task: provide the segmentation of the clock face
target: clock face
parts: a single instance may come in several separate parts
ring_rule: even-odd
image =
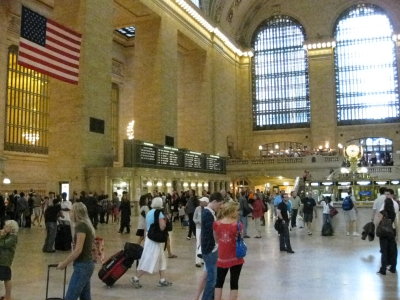
[[[347,147],[346,148],[345,153],[346,151],[347,156],[352,157],[357,157],[359,155],[360,151],[360,150],[359,146],[355,145],[350,145]]]

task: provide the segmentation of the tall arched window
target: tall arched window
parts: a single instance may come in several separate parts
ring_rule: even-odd
[[[260,130],[280,128],[301,127],[308,127],[310,122],[309,84],[308,75],[308,66],[307,55],[303,45],[305,38],[305,32],[302,26],[295,20],[287,16],[276,16],[265,21],[254,33],[252,44],[254,51],[252,66],[253,102],[253,130]]]
[[[335,56],[336,80],[337,110],[338,125],[384,122],[399,122],[399,109],[398,80],[395,42],[393,40],[393,30],[390,21],[382,9],[374,5],[360,4],[350,8],[339,17],[335,29],[334,36],[336,41]]]
[[[48,76],[18,65],[17,60],[18,50],[17,46],[10,46],[8,53],[7,90],[6,115],[6,124],[4,149],[9,151],[26,152],[42,154],[48,154]]]

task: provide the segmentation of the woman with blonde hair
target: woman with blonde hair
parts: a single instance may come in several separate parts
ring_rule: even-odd
[[[239,204],[235,202],[228,202],[222,207],[220,215],[221,219],[213,223],[214,235],[215,239],[218,245],[217,276],[215,288],[215,300],[220,300],[222,295],[222,288],[228,271],[230,271],[230,300],[236,300],[238,297],[238,283],[244,259],[236,257],[236,241],[239,234],[243,235],[243,227],[242,223],[238,222],[239,212]]]
[[[0,299],[11,300],[11,287],[12,289],[11,280],[11,265],[13,261],[17,243],[17,235],[19,227],[16,221],[12,220],[5,221],[4,229],[0,231],[0,281],[4,281],[5,291],[5,296],[0,297]]]
[[[72,225],[72,230],[74,238],[73,241],[73,250],[67,258],[58,264],[58,269],[64,269],[69,263],[73,262],[74,271],[71,277],[66,295],[65,300],[77,300],[78,298],[82,300],[91,300],[90,279],[94,270],[94,264],[92,256],[92,246],[95,235],[95,230],[89,218],[86,206],[81,202],[77,202],[73,204],[70,214]]]

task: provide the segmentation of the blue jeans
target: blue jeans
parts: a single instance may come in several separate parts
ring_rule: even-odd
[[[69,283],[68,289],[66,295],[65,300],[77,300],[78,298],[81,300],[91,300],[90,280],[94,270],[94,263],[91,261],[87,262],[74,262],[73,266],[74,270]]]
[[[47,233],[46,236],[45,242],[42,250],[45,252],[47,252],[54,251],[55,237],[56,239],[57,229],[57,223],[55,222],[46,222],[45,224]]]
[[[243,226],[243,235],[246,236],[247,234],[248,221],[248,217],[247,216],[243,216],[241,212],[240,217],[240,221],[242,222]]]
[[[203,293],[202,300],[213,300],[214,298],[214,292],[216,281],[217,266],[216,266],[218,255],[218,251],[217,251],[206,254],[203,254],[203,259],[204,261],[207,274],[206,284]]]
[[[330,214],[323,214],[323,225],[328,222],[331,223],[331,218]]]

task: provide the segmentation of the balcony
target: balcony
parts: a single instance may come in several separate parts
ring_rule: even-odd
[[[227,173],[234,177],[239,177],[256,175],[275,176],[284,176],[294,178],[303,174],[304,170],[309,170],[312,176],[312,180],[325,180],[330,174],[339,172],[344,160],[343,156],[336,155],[332,156],[314,155],[298,157],[275,157],[259,158],[237,159],[231,159],[227,160]],[[367,167],[370,176],[377,179],[400,179],[400,168],[397,166],[371,166],[373,167]]]

